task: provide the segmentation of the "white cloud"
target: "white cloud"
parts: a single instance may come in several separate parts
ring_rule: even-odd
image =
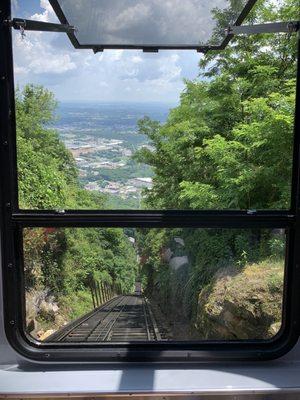
[[[132,58],[132,62],[136,64],[142,63],[143,62],[142,57],[138,56],[133,56]]]
[[[40,3],[40,7],[44,9],[50,14],[54,16],[55,13],[54,13],[53,9],[48,0],[41,0]]]
[[[208,42],[215,24],[213,18],[212,9],[217,8],[223,9],[228,7],[228,0],[213,0],[209,1],[197,0],[147,0],[116,0],[112,1],[102,0],[89,0],[88,4],[82,0],[60,0],[61,6],[70,24],[78,28],[78,36],[80,43],[107,44],[115,44],[156,45],[160,44],[173,45],[177,44],[186,45],[195,45]]]
[[[14,36],[15,40],[14,41],[15,52],[18,65],[27,71],[27,74],[61,74],[76,68],[76,64],[72,60],[70,55],[55,51],[51,45],[47,40],[44,40],[44,34],[30,32],[32,33],[27,33],[23,40],[18,32]]]
[[[40,58],[38,59],[34,59],[29,65],[29,69],[33,71],[33,72],[37,74],[54,73],[64,73],[71,70],[76,69],[76,67],[75,63],[71,61],[70,57],[67,53],[66,55],[61,55],[57,58],[53,58],[50,60]]]
[[[132,50],[109,50],[94,55],[91,50],[74,50],[67,36],[63,33],[26,32],[26,38],[22,40],[19,32],[14,32],[14,52],[16,80],[21,86],[28,82],[44,85],[54,92],[58,99],[66,100],[143,101],[176,101],[183,87],[183,77],[192,78],[197,77],[199,56],[196,52],[186,51],[182,52],[164,51],[155,54]],[[45,0],[41,0],[39,9],[32,10],[32,17],[38,20],[57,22],[50,4]],[[22,5],[26,0],[20,1],[20,11],[22,11]]]
[[[22,66],[15,65],[14,68],[14,73],[18,75],[23,74],[27,74],[28,72],[28,68],[26,68]]]
[[[56,16],[52,7],[48,1],[49,0],[41,0],[40,2],[40,6],[43,10],[43,12],[41,13],[36,13],[31,16],[31,19],[46,22],[59,22]]]

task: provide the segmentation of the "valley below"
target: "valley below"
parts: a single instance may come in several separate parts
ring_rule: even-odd
[[[138,132],[137,122],[146,116],[163,123],[166,119],[171,105],[157,103],[139,104],[93,104],[61,103],[58,108],[55,128],[59,133],[60,138],[71,152],[77,164],[80,183],[86,190],[100,192],[107,197],[107,208],[123,209],[128,208],[139,208],[143,189],[151,189],[153,172],[150,167],[134,160],[133,156],[136,151],[142,148],[152,149],[146,137]]]

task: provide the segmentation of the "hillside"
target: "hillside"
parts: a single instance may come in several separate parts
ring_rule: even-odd
[[[224,268],[219,270],[213,278],[211,283],[202,289],[199,295],[196,321],[195,326],[201,337],[208,339],[267,339],[272,337],[279,331],[281,324],[281,317],[282,307],[284,260],[276,261],[267,260],[256,264],[248,264],[240,271],[236,268]]]

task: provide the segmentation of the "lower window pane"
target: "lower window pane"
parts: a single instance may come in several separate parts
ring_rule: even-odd
[[[107,228],[25,228],[23,232],[24,278],[26,306],[26,333],[37,340],[49,342],[115,342],[160,341],[235,340],[269,339],[275,336],[281,327],[282,313],[286,235],[283,229],[215,229],[191,228],[169,229]]]

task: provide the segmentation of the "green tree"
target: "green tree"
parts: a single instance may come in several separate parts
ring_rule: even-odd
[[[122,229],[100,228],[63,228],[57,229],[51,228],[27,228],[23,231],[25,278],[25,286],[28,293],[30,290],[47,291],[53,295],[67,311],[66,318],[75,318],[92,307],[90,288],[91,279],[105,283],[118,285],[124,292],[131,292],[134,287],[137,266],[135,250]],[[56,102],[52,93],[40,86],[27,85],[22,91],[18,90],[16,96],[17,148],[19,199],[20,207],[24,209],[73,209],[77,208],[98,209],[105,207],[105,196],[89,192],[81,188],[78,181],[78,173],[74,158],[59,138],[57,131],[50,126],[54,120]]]
[[[153,150],[143,149],[134,154],[137,160],[151,166],[154,172],[152,189],[145,192],[144,206],[151,209],[159,208],[170,209],[289,209],[290,198],[296,65],[297,34],[263,34],[252,36],[235,36],[224,51],[207,53],[201,60],[199,78],[193,81],[186,81],[178,106],[171,111],[164,125],[146,118],[139,123],[140,132],[149,137]],[[141,253],[145,243],[149,256],[144,266],[150,292],[159,297],[173,290],[174,309],[184,309],[188,313],[195,313],[198,295],[202,287],[209,283],[217,269],[225,264],[242,267],[246,262],[257,261],[275,253],[269,231],[183,229],[179,232],[169,229],[165,235],[155,231],[142,233],[139,238]],[[276,7],[272,1],[259,1],[249,17],[247,22],[282,21],[294,20],[298,12],[298,0],[284,0]],[[190,262],[188,272],[184,278],[179,274],[174,279],[181,284],[176,286],[170,278],[171,271],[160,258],[161,250],[171,245],[175,234],[185,240],[185,250]],[[240,1],[231,1],[230,12],[214,9],[214,15],[218,22],[214,35],[216,41],[240,6]],[[171,306],[170,302],[162,303]]]

